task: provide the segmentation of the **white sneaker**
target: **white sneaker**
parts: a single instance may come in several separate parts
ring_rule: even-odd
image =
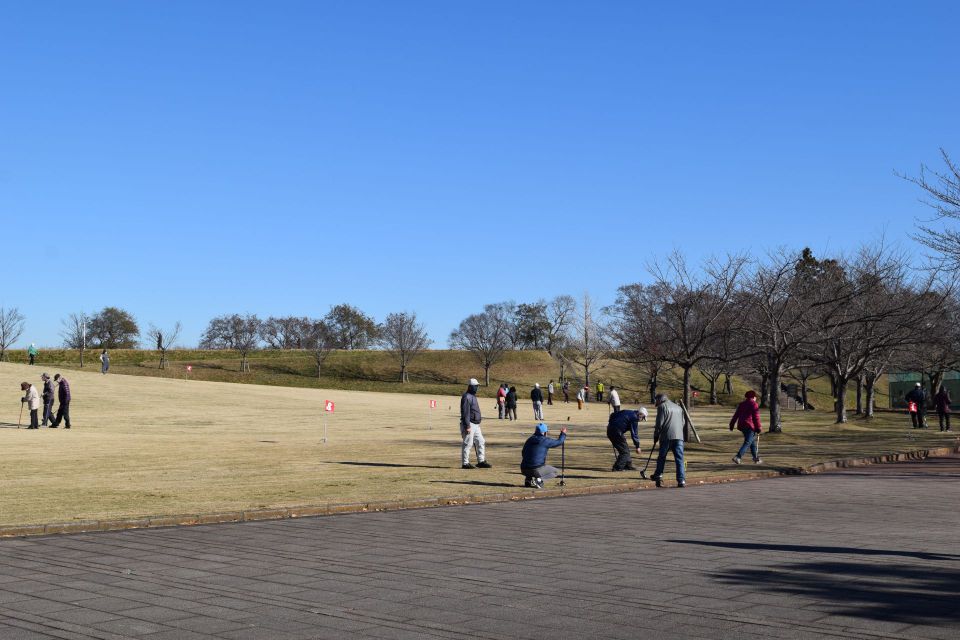
[[[732,459],[733,463],[739,465],[741,464],[741,459],[738,457],[734,456]]]
[[[757,458],[759,459],[754,460],[754,464],[756,465],[763,464],[763,463],[762,459],[761,459]]]

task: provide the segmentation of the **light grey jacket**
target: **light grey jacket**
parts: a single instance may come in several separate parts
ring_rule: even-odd
[[[660,405],[657,410],[657,416],[655,426],[655,433],[659,434],[660,441],[667,440],[684,440],[684,435],[683,431],[684,423],[684,417],[681,407],[671,401],[667,400]]]

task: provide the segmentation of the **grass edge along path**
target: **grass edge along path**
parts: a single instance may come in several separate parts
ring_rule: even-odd
[[[376,512],[554,498],[620,493],[655,489],[654,482],[639,480],[578,487],[567,486],[540,490],[519,488],[497,493],[352,503],[336,503],[199,514],[165,515],[106,520],[90,520],[43,524],[0,526],[0,538],[6,538],[183,526],[325,516],[352,513]],[[820,473],[842,468],[920,460],[960,453],[960,445],[907,451],[873,456],[827,461],[793,469],[764,470],[712,476],[702,476],[689,481],[688,488],[700,485],[716,484]]]

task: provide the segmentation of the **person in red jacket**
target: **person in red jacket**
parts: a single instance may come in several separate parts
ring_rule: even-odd
[[[743,456],[749,448],[755,464],[761,464],[763,460],[759,458],[757,441],[762,429],[758,404],[756,400],[757,394],[751,390],[746,392],[744,401],[739,404],[729,423],[729,430],[733,430],[735,426],[743,433],[744,441],[738,452],[732,459],[734,463],[739,465]]]

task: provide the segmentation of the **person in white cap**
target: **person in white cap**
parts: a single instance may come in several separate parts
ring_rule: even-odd
[[[918,429],[926,428],[926,401],[927,397],[922,385],[919,381],[912,390],[906,394],[905,399],[907,402],[913,428]]]
[[[479,382],[472,377],[469,381],[467,390],[461,398],[461,413],[460,428],[462,439],[462,469],[491,468],[492,466],[485,458],[485,444],[480,425],[482,419],[477,394],[479,387]],[[476,467],[470,463],[470,449],[476,446],[477,458],[477,463]]]
[[[531,390],[531,398],[534,414],[534,420],[543,420],[542,406],[543,404],[543,396],[540,388],[539,383],[535,383],[535,387]]]

